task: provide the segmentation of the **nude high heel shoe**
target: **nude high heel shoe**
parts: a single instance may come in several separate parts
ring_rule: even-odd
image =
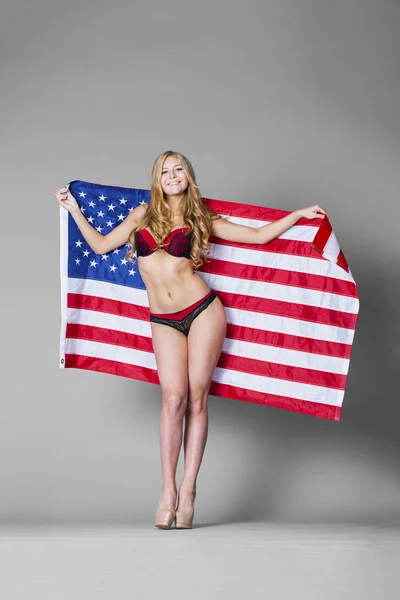
[[[171,526],[175,519],[176,514],[176,510],[172,509],[168,509],[158,508],[156,512],[155,523],[155,527],[163,529],[170,529]]]
[[[193,507],[189,509],[176,509],[176,513],[175,526],[176,529],[190,529],[192,528],[194,513],[194,503],[196,495],[196,491],[192,492],[193,498]]]
[[[154,526],[163,529],[170,529],[171,526],[175,519],[176,514],[176,510],[174,507],[173,509],[169,508],[165,508],[158,506],[156,513]],[[162,497],[162,495],[159,500],[160,504]]]

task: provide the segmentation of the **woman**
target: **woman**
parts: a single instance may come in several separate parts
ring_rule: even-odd
[[[104,254],[128,242],[131,248],[125,256],[130,261],[136,249],[139,269],[148,294],[152,342],[162,394],[162,407],[159,427],[161,463],[163,479],[162,492],[156,514],[155,527],[169,529],[175,519],[175,527],[181,529],[192,527],[197,478],[208,434],[207,400],[211,379],[219,358],[226,333],[226,315],[221,301],[199,274],[193,271],[205,262],[200,256],[201,250],[206,261],[210,252],[209,235],[213,234],[223,240],[246,243],[265,244],[282,234],[303,217],[311,219],[325,217],[325,211],[317,205],[295,211],[275,222],[256,228],[231,223],[208,209],[202,200],[191,163],[183,154],[168,150],[155,159],[152,171],[151,203],[137,206],[119,226],[105,236],[101,235],[85,218],[72,194],[64,189],[57,190],[56,196],[60,204],[70,212],[84,237],[95,253]],[[184,474],[178,494],[175,479],[176,470],[183,438],[184,445]],[[182,430],[184,414],[185,420],[184,435]]]

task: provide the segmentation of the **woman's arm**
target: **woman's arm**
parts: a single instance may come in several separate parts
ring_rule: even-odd
[[[326,212],[316,204],[314,206],[301,209],[295,211],[276,221],[257,228],[232,223],[222,218],[217,219],[212,221],[212,234],[224,240],[242,243],[265,244],[278,237],[294,225],[297,221],[303,217],[312,219],[325,217]]]
[[[121,224],[105,235],[100,234],[86,219],[80,210],[75,210],[71,213],[80,231],[87,242],[94,252],[99,255],[104,254],[118,247],[127,242],[130,233],[134,227],[138,225],[145,212],[147,205],[139,205],[132,210]]]
[[[66,193],[62,188],[55,193],[60,205],[70,212],[80,231],[85,240],[96,254],[104,254],[118,247],[127,242],[129,235],[133,228],[137,226],[144,215],[147,208],[147,204],[139,205],[129,213],[123,222],[106,235],[101,234],[90,224],[82,213],[76,200],[69,190]]]

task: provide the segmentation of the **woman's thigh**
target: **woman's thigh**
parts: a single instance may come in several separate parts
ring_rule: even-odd
[[[164,324],[150,322],[152,333],[152,342],[157,368],[159,379],[163,394],[172,394],[186,397],[188,389],[188,366],[187,362],[188,354],[188,346],[186,336],[172,327]]]
[[[192,323],[188,336],[188,366],[189,396],[203,393],[208,390],[214,370],[218,362],[226,334],[226,316],[224,307],[218,296],[207,308],[196,317]]]

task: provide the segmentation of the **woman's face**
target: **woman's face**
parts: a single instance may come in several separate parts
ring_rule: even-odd
[[[170,196],[183,195],[183,193],[187,188],[188,184],[188,180],[179,160],[179,159],[173,156],[168,156],[165,160],[162,168],[161,181],[162,188],[166,196]]]

